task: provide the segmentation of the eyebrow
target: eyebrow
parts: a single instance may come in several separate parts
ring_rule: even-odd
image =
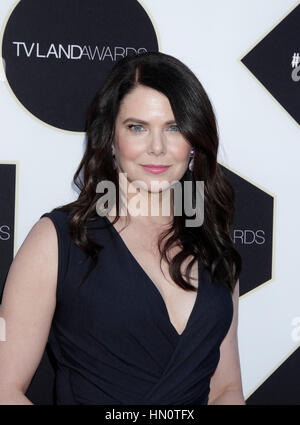
[[[149,124],[148,122],[137,118],[131,117],[130,117],[126,119],[122,122],[122,124],[126,124],[126,123],[131,121],[136,122],[142,124]],[[175,120],[171,120],[169,121],[168,121],[164,124],[172,124],[177,122]]]

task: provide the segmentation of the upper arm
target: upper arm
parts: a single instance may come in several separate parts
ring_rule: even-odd
[[[242,394],[242,386],[240,364],[238,346],[238,337],[237,333],[238,329],[238,313],[239,291],[239,281],[237,281],[234,291],[232,295],[234,312],[233,310],[233,317],[230,328],[220,346],[220,358],[216,369],[211,378],[210,387],[210,391],[208,403],[209,404],[223,393],[227,389],[240,391]]]
[[[0,391],[6,393],[17,390],[25,393],[39,364],[46,345],[56,304],[56,292],[58,265],[58,246],[56,230],[51,220],[44,216],[33,226],[17,253],[10,267],[3,293],[0,315],[5,321],[6,341],[0,341]]]

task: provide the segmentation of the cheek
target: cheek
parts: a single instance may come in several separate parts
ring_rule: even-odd
[[[177,161],[186,161],[189,155],[191,148],[187,143],[183,143],[172,147],[172,154],[173,158]]]
[[[121,136],[118,139],[118,144],[120,159],[128,160],[132,160],[137,158],[141,153],[142,151],[142,147],[138,145],[135,141],[130,140],[129,141],[127,137]]]

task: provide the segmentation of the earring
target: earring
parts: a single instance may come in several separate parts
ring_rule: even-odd
[[[115,159],[115,156],[113,152],[113,146],[112,149],[112,153],[113,167],[114,171],[117,167]]]
[[[194,165],[194,150],[193,148],[190,152],[190,158],[192,158],[190,162],[189,163],[189,170],[192,171],[193,171]]]

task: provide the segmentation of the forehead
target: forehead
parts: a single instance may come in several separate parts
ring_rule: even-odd
[[[165,95],[158,91],[146,86],[139,85],[126,95],[125,95],[120,104],[119,114],[122,118],[126,115],[135,113],[134,116],[142,118],[142,114],[150,116],[161,115],[165,117],[166,114],[169,118],[173,118],[173,114],[172,109],[170,103],[168,99]]]

